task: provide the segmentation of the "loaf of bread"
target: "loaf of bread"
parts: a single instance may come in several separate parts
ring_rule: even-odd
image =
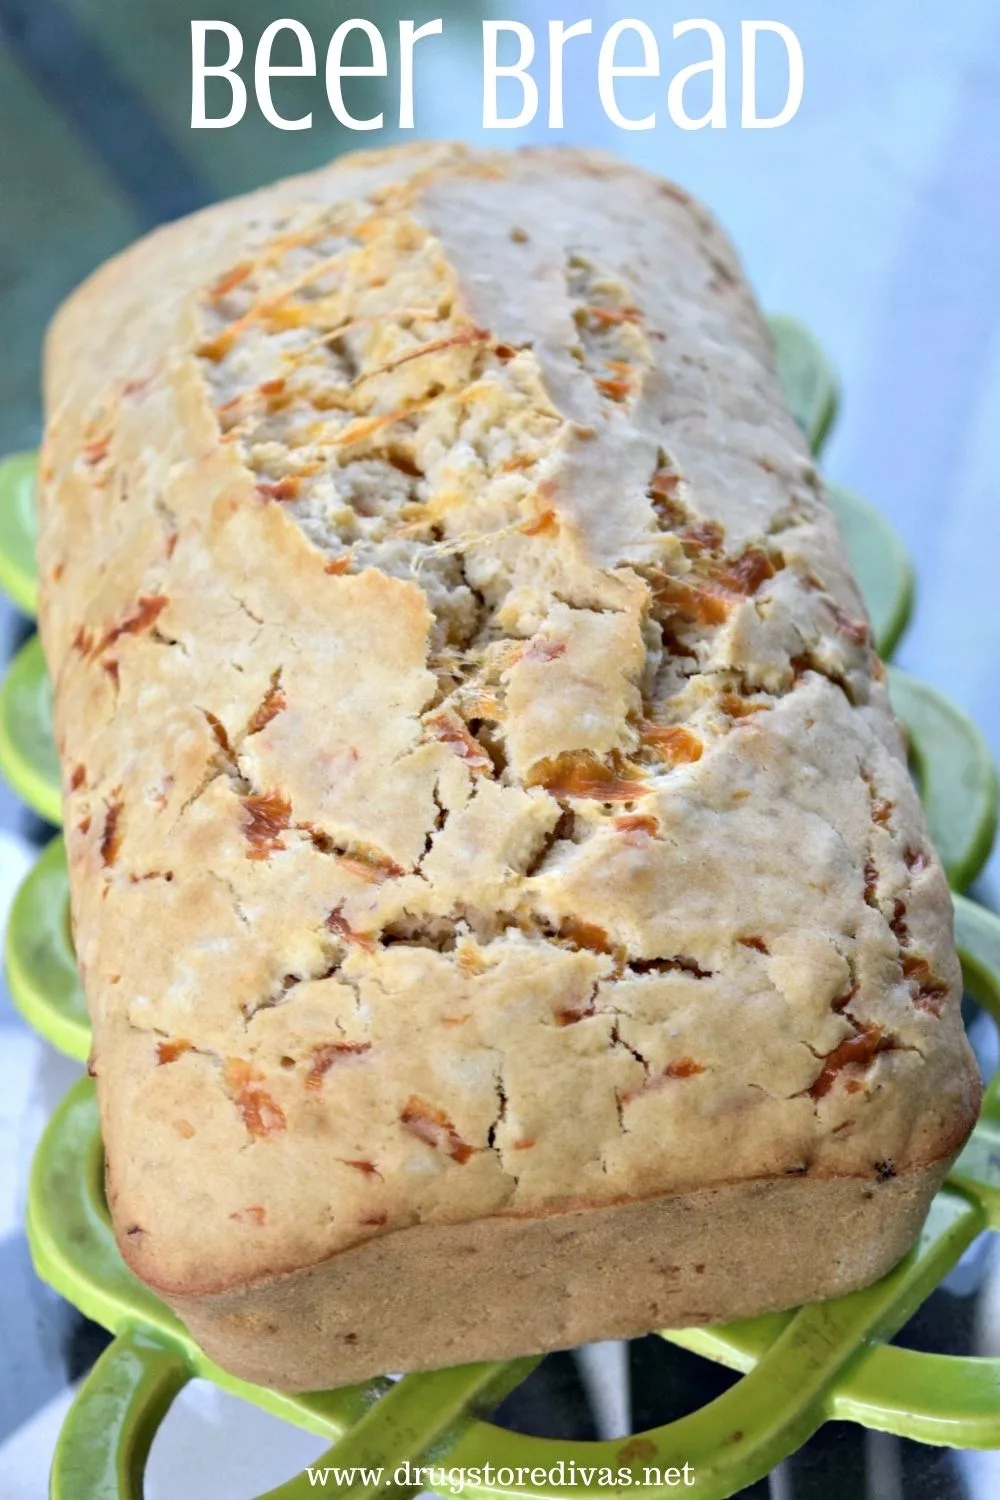
[[[40,549],[43,641],[55,688],[76,947],[91,1012],[111,1211],[126,1262],[174,1307],[218,1363],[250,1379],[295,1389],[741,1316],[840,1293],[876,1279],[904,1253],[976,1115],[980,1083],[962,1029],[949,893],[927,834],[866,622],[813,462],[780,396],[766,329],[729,245],[706,212],[678,188],[598,155],[564,150],[479,154],[450,145],[423,145],[356,156],[161,229],[103,268],[60,310],[48,339]]]

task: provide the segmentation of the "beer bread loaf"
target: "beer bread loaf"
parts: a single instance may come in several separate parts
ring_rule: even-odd
[[[728,242],[682,190],[600,155],[551,148],[506,155],[432,144],[361,154],[161,229],[97,272],[59,312],[48,339],[41,509],[42,635],[55,690],[75,939],[92,1018],[110,1207],[127,1264],[175,1307],[214,1358],[242,1376],[293,1389],[740,1316],[836,1294],[874,1280],[903,1255],[976,1115],[980,1084],[962,1029],[949,893],[928,837],[868,627],[811,455],[781,399],[766,328]]]

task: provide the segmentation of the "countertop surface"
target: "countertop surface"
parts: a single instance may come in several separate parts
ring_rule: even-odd
[[[799,117],[783,131],[616,132],[598,111],[592,44],[580,42],[566,83],[566,140],[607,147],[684,182],[714,209],[735,238],[765,307],[795,315],[816,331],[839,369],[845,393],[841,418],[823,463],[828,474],[876,503],[893,520],[918,570],[918,609],[896,660],[946,693],[977,720],[1000,760],[1000,589],[1000,9],[990,0],[839,0],[770,1],[766,14],[796,27],[806,58],[806,95]],[[0,453],[34,445],[39,432],[38,355],[44,324],[63,294],[102,259],[159,220],[361,144],[321,119],[305,140],[250,121],[231,132],[189,131],[188,18],[206,8],[168,0],[0,0]],[[20,1224],[30,1151],[49,1111],[77,1071],[29,1034],[0,993],[0,1493],[12,1500],[44,1500],[49,1454],[72,1387],[101,1348],[103,1336],[34,1278]],[[505,1413],[512,1424],[555,1435],[611,1434],[669,1419],[717,1392],[729,1376],[652,1340],[580,1360],[553,1358]],[[316,1455],[324,1445],[198,1383],[184,1394],[153,1449],[148,1500],[238,1500],[273,1485]],[[932,1450],[831,1425],[752,1493],[829,1500],[985,1500],[1000,1493],[1000,1456]],[[692,9],[651,2],[513,0],[494,6],[357,5],[374,18],[444,14],[448,36],[417,92],[420,133],[480,139],[477,12],[533,23],[541,41],[548,18],[593,18],[596,37],[623,15],[646,18],[660,41],[665,76],[700,53],[670,38],[670,22]],[[1000,1354],[1000,1266],[992,1244],[980,1243],[901,1337],[915,1348]],[[0,787],[0,915],[47,832]],[[239,22],[249,40],[282,11],[269,0],[208,7]],[[738,77],[739,0],[718,0],[709,10],[727,31],[734,82]],[[323,45],[330,31],[329,4],[313,0],[293,8]],[[0,655],[14,649],[27,627],[6,605],[0,611]],[[666,79],[636,85],[636,115],[665,101]],[[498,138],[503,145],[561,138],[539,125]],[[777,56],[766,52],[764,95],[781,87]],[[989,902],[1000,870],[996,856],[977,894]]]

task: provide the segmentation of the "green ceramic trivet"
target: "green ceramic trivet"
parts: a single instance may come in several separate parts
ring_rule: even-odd
[[[822,349],[809,331],[794,319],[776,313],[768,318],[778,373],[786,401],[815,454],[820,451],[835,420],[839,405],[839,388],[837,379]]]
[[[36,530],[35,493],[37,458],[32,451],[9,456],[0,463],[0,588],[24,613],[33,616],[36,608],[37,588],[35,553]]]
[[[976,726],[941,694],[895,667],[889,670],[891,704],[907,731],[911,764],[919,786],[933,841],[953,888],[964,889],[975,879],[990,853],[996,833],[998,796],[996,771],[990,752]]]
[[[0,685],[0,769],[5,779],[28,806],[49,822],[58,824],[61,816],[59,762],[53,738],[51,685],[47,673],[39,639],[36,634],[26,642],[11,662]]]
[[[870,505],[852,492],[838,485],[827,483],[827,495],[836,516],[853,574],[857,581],[871,621],[877,650],[885,661],[890,658],[909,621],[914,595],[913,573],[899,537],[889,523]]]
[[[90,1042],[90,1027],[74,954],[70,931],[69,890],[65,846],[60,836],[49,843],[18,890],[8,920],[5,945],[6,978],[11,997],[29,1025],[59,1050],[79,1061],[87,1061]]]

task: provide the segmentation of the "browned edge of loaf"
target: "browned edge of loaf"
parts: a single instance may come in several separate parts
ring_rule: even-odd
[[[197,1297],[171,1292],[167,1299],[211,1358],[243,1379],[292,1391],[360,1381],[391,1370],[401,1372],[571,1348],[584,1341],[642,1336],[650,1330],[705,1325],[799,1305],[863,1288],[889,1271],[910,1250],[952,1157],[886,1180],[771,1178],[561,1214],[520,1218],[503,1216],[447,1226],[426,1224],[368,1241],[312,1267],[254,1285]]]

